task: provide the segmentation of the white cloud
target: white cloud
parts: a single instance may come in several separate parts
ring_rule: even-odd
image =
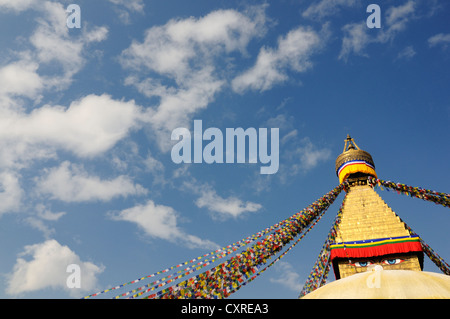
[[[429,46],[432,47],[439,45],[443,45],[446,46],[450,44],[450,33],[447,34],[443,33],[439,33],[429,38],[428,41]]]
[[[213,67],[212,58],[220,52],[244,51],[247,44],[253,37],[261,33],[261,24],[265,21],[260,11],[255,19],[233,10],[217,10],[201,18],[192,18],[172,20],[162,26],[152,27],[146,31],[144,42],[140,43],[135,40],[130,47],[123,52],[122,61],[124,66],[138,69],[144,67],[159,74],[167,75],[173,78],[181,84],[186,77],[190,78],[189,74],[193,71],[202,70],[205,63]]]
[[[225,82],[218,80],[212,76],[210,69],[208,68],[193,74],[188,88],[180,87],[174,92],[170,92],[160,97],[160,103],[156,111],[149,109],[144,119],[150,124],[156,133],[155,140],[163,151],[168,151],[171,144],[170,133],[175,127],[190,127],[190,119],[194,113],[206,108],[214,99],[214,96],[220,89]]]
[[[43,80],[36,72],[39,66],[37,63],[30,61],[22,60],[7,65],[0,68],[0,95],[19,95],[29,97],[31,98],[36,96],[42,89],[44,85]]]
[[[349,55],[352,54],[368,57],[368,55],[365,51],[365,48],[372,43],[386,43],[394,40],[398,33],[404,31],[411,20],[415,18],[416,5],[414,1],[408,1],[402,5],[389,7],[386,11],[385,18],[382,22],[382,27],[379,29],[368,29],[365,21],[357,23],[352,23],[345,25],[342,29],[344,36],[342,42],[342,46],[339,59],[347,60]],[[369,30],[375,31],[375,36],[368,35]]]
[[[168,206],[155,204],[152,200],[148,200],[144,205],[139,205],[123,210],[116,215],[112,216],[113,219],[119,221],[126,221],[135,223],[149,236],[184,245],[190,248],[199,248],[216,249],[220,247],[218,245],[208,240],[203,240],[196,236],[185,233],[177,224],[177,214],[173,208]]]
[[[61,75],[49,77],[46,82],[50,88],[54,87],[58,89],[65,88],[70,84],[74,75],[81,69],[84,64],[85,60],[83,56],[83,52],[89,43],[102,41],[107,38],[108,29],[105,27],[94,27],[91,31],[84,25],[80,36],[76,37],[70,35],[66,22],[67,15],[65,9],[62,4],[47,1],[35,7],[36,9],[43,14],[43,18],[37,19],[38,25],[34,32],[30,37],[30,41],[36,50],[36,56],[39,63],[50,64],[50,63],[59,65],[63,71]]]
[[[113,179],[101,179],[97,176],[91,176],[79,165],[72,164],[65,160],[59,167],[48,170],[46,175],[37,180],[37,185],[40,193],[45,194],[50,194],[52,198],[67,202],[97,201],[95,200],[106,201],[116,197],[125,197],[131,195],[141,195],[147,192],[142,186],[134,184],[129,177],[122,175]]]
[[[134,11],[142,11],[144,8],[144,4],[143,0],[108,0],[112,3],[116,5],[120,5],[123,6],[129,10]]]
[[[90,157],[99,155],[110,149],[120,140],[127,136],[130,131],[137,126],[141,110],[132,100],[127,102],[115,100],[107,95],[89,95],[71,103],[69,107],[47,105],[34,109],[31,113],[27,114],[14,109],[0,108],[0,145],[4,150],[0,156],[0,166],[16,166],[30,159],[54,157],[54,149],[60,149],[66,150],[80,157]]]
[[[299,132],[295,129],[293,129],[283,136],[280,142],[281,142],[282,146],[283,145],[288,142],[290,141],[288,140],[295,139],[297,137],[298,133]]]
[[[322,1],[315,2],[308,7],[302,14],[302,16],[307,18],[314,19],[320,19],[331,15],[335,15],[340,7],[353,6],[360,3],[356,0],[320,0]]]
[[[282,142],[285,143],[285,150],[281,155],[280,163],[281,163],[279,172],[277,176],[282,184],[288,183],[288,181],[292,179],[296,175],[309,172],[322,162],[327,161],[331,155],[331,151],[327,148],[322,148],[312,143],[311,139],[308,137],[299,138],[297,130],[292,130],[283,137]]]
[[[224,198],[218,195],[215,190],[209,188],[205,188],[200,191],[200,197],[194,203],[200,208],[205,208],[223,218],[232,217],[236,218],[244,213],[249,212],[255,212],[261,209],[263,205],[249,201],[245,202],[238,198],[233,196],[227,197],[229,198]]]
[[[388,8],[386,15],[386,22],[391,30],[391,31],[395,30],[396,31],[404,29],[405,25],[411,17],[415,10],[416,5],[414,1],[410,0],[402,5],[397,6]]]
[[[300,161],[301,165],[304,170],[309,170],[315,167],[322,161],[326,161],[331,155],[331,151],[325,148],[321,149],[317,148],[307,137],[302,140],[303,145],[299,147],[296,151],[300,156]]]
[[[25,10],[31,7],[37,3],[37,1],[35,0],[0,0],[0,8],[4,8],[10,10],[12,10],[18,12]]]
[[[408,46],[398,53],[397,59],[406,59],[408,60],[412,58],[416,55],[416,52],[412,46]]]
[[[8,294],[17,296],[28,292],[37,291],[48,288],[66,290],[73,296],[79,296],[81,292],[91,291],[97,287],[97,277],[105,268],[86,261],[82,261],[78,255],[68,247],[63,245],[52,239],[39,244],[25,246],[24,251],[18,256],[12,272],[8,277],[8,282],[6,290]],[[71,274],[67,272],[67,266],[74,264],[80,266],[81,278],[81,287],[71,289],[67,287],[67,278]],[[31,258],[28,261],[25,257]]]
[[[301,137],[296,127],[293,117],[282,113],[268,119],[266,123],[271,127],[280,127],[283,131],[283,135],[280,142],[284,150],[281,154],[282,160],[279,162],[283,162],[285,167],[285,173],[290,176],[292,176],[300,172],[306,172],[316,167],[320,162],[328,160],[331,155],[331,151],[327,148],[322,148],[313,143],[309,137],[305,136]],[[288,168],[286,172],[286,167]]]
[[[36,134],[42,141],[51,141],[65,147],[80,156],[92,156],[103,152],[109,149],[118,141],[127,135],[130,130],[135,126],[140,113],[140,108],[132,101],[127,102],[114,100],[109,95],[88,95],[77,101],[72,102],[69,108],[65,109],[61,107],[51,107],[47,106],[34,110],[30,115],[23,118],[24,134],[32,135]]]
[[[0,216],[4,213],[13,212],[17,211],[20,207],[23,195],[23,191],[20,186],[19,179],[15,173],[6,171],[0,172]]]
[[[182,185],[182,190],[188,190],[199,196],[195,202],[198,208],[205,208],[214,214],[213,217],[222,218],[227,218],[231,217],[236,218],[247,212],[256,212],[262,208],[260,204],[248,201],[244,201],[234,196],[230,196],[226,198],[221,197],[209,184],[202,183],[199,187],[200,183],[196,179],[191,177],[192,181],[185,181]]]
[[[346,34],[342,40],[342,46],[341,51],[339,55],[339,59],[347,60],[347,59],[350,54],[354,54],[367,57],[368,56],[364,51],[367,45],[374,41],[369,36],[367,32],[368,28],[365,22],[359,23],[353,23],[345,25],[341,30]]]
[[[12,94],[27,97],[35,101],[44,90],[59,90],[67,88],[72,82],[74,75],[81,70],[85,63],[84,51],[90,43],[102,41],[107,37],[108,31],[107,27],[92,27],[85,25],[79,35],[75,36],[70,34],[69,29],[66,24],[67,13],[61,3],[46,1],[40,2],[19,0],[21,1],[0,1],[0,8],[5,8],[17,11],[33,10],[36,18],[33,22],[37,23],[33,33],[29,36],[30,48],[19,52],[13,52],[9,60],[17,59],[8,65],[0,66],[0,82],[2,89],[0,89],[0,97],[5,94]],[[51,74],[38,74],[42,66],[51,66],[55,71]],[[24,43],[24,35],[19,40]],[[23,79],[22,83],[17,79]]]
[[[143,13],[145,5],[143,0],[108,0],[116,6],[115,10],[116,10],[118,14],[121,21],[126,24],[130,24],[131,22],[130,17],[130,13]]]
[[[43,204],[38,204],[36,207],[38,217],[44,219],[42,220],[56,221],[67,213],[64,212],[56,212],[58,213],[53,212],[45,207]]]
[[[231,217],[236,218],[246,213],[256,212],[262,209],[262,205],[254,202],[242,200],[235,196],[230,196],[225,198],[217,194],[217,191],[212,186],[207,183],[197,181],[196,177],[192,177],[189,171],[189,165],[185,165],[173,171],[173,179],[184,178],[190,181],[186,180],[180,184],[179,190],[184,192],[187,191],[199,196],[194,202],[198,208],[205,208],[212,213],[212,218],[226,219]]]
[[[155,173],[160,173],[164,171],[164,165],[160,161],[155,158],[150,154],[148,154],[144,161],[145,168],[150,172]]]
[[[217,65],[227,60],[227,54],[234,52],[245,52],[247,45],[251,39],[260,35],[264,32],[264,6],[254,7],[243,13],[233,10],[220,10],[212,12],[203,17],[172,20],[164,25],[152,27],[146,31],[143,42],[133,41],[130,47],[123,51],[121,58],[122,66],[133,73],[125,80],[125,84],[135,86],[140,92],[148,97],[155,97],[159,99],[159,103],[154,109],[150,109],[147,118],[157,133],[156,141],[170,141],[170,131],[179,126],[187,127],[193,114],[206,108],[214,99],[215,94],[221,90],[226,82],[224,72],[217,72]],[[168,145],[160,143],[162,150],[169,150]]]
[[[275,49],[262,47],[260,51],[254,66],[235,78],[232,82],[233,89],[237,92],[242,92],[248,89],[264,91],[269,89],[276,84],[286,81],[288,78],[288,70],[298,72],[302,72],[311,67],[310,57],[321,44],[319,35],[315,31],[299,27],[291,31],[285,36],[278,39],[278,47]]]
[[[49,227],[48,223],[55,222],[67,213],[63,212],[53,212],[47,208],[42,204],[37,204],[36,207],[36,214],[28,217],[25,220],[30,226],[42,232],[46,239],[49,239],[51,235],[55,232],[55,229]]]
[[[45,222],[44,220],[33,216],[28,216],[30,217],[25,218],[25,222],[31,227],[40,231],[43,235],[45,239],[49,239],[50,238],[53,233],[54,235],[55,230],[54,228],[50,228]]]
[[[84,44],[88,44],[92,42],[100,42],[106,39],[109,31],[107,27],[103,26],[101,27],[95,27],[90,30],[86,32],[83,28],[84,33],[83,34],[82,40]]]
[[[380,33],[377,40],[378,42],[382,42],[392,41],[398,33],[405,30],[408,22],[415,17],[416,3],[411,0],[404,4],[395,7],[391,7],[387,9],[386,16],[386,23],[388,27],[385,31]]]
[[[365,22],[361,23],[354,23],[345,25],[342,29],[345,34],[344,38],[343,38],[341,51],[338,59],[342,59],[346,60],[351,53],[362,56],[367,56],[364,50],[371,41],[367,32],[367,27]]]
[[[293,269],[292,265],[287,262],[279,261],[275,268],[277,273],[282,273],[276,278],[270,278],[270,281],[274,283],[280,284],[286,287],[291,290],[295,291],[300,292],[303,287],[303,283],[300,282],[300,275]]]

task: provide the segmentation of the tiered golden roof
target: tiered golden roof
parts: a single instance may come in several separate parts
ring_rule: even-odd
[[[410,235],[404,224],[400,219],[393,211],[372,188],[367,185],[356,185],[349,188],[345,201],[343,209],[343,213],[339,227],[336,241],[341,242],[356,241],[381,238],[405,236]]]
[[[344,146],[343,153],[336,158],[336,172],[339,178],[340,182],[347,181],[349,185],[344,203],[341,220],[337,231],[336,244],[341,243],[357,242],[360,249],[356,254],[361,254],[365,248],[365,255],[375,254],[371,256],[376,258],[379,264],[383,261],[378,260],[381,254],[378,248],[382,243],[386,244],[386,239],[408,237],[410,234],[401,220],[371,187],[367,185],[367,176],[376,177],[375,165],[371,155],[367,152],[359,148],[354,139],[347,135]],[[366,271],[368,267],[355,267],[355,255],[344,258],[342,249],[333,263],[336,278],[343,278],[357,273]],[[402,265],[382,265],[390,269],[397,269],[422,270],[422,254],[416,252],[412,254],[402,254]],[[340,245],[344,250],[350,246]]]
[[[350,242],[359,241],[357,242],[391,238],[406,237],[410,235],[404,224],[401,220],[395,213],[370,186],[356,184],[349,187],[344,203],[341,220],[338,226],[336,243]],[[334,264],[335,272],[337,278],[344,278],[354,274],[367,271],[368,267],[355,267],[354,261],[359,259],[349,257],[348,259],[344,259],[336,260]],[[402,264],[389,265],[383,264],[384,269],[400,269],[422,271],[422,255],[414,254],[401,254]]]

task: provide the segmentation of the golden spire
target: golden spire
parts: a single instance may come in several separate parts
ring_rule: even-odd
[[[359,150],[359,148],[356,144],[353,138],[352,139],[348,133],[345,141],[344,148],[343,152],[345,152],[349,150],[350,149],[355,149],[355,148]]]
[[[402,221],[371,187],[366,182],[368,175],[376,178],[375,167],[372,157],[369,153],[359,148],[349,134],[345,140],[343,153],[336,158],[336,171],[341,183],[346,180],[350,182],[344,202],[341,220],[337,231],[336,242],[333,246],[332,253],[334,270],[337,278],[342,278],[367,270],[368,260],[381,262],[395,260],[401,260],[402,264],[382,264],[386,269],[399,269],[422,270],[422,251],[418,237],[412,237]]]

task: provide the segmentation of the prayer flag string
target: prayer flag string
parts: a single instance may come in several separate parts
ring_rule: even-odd
[[[330,230],[327,238],[317,259],[309,276],[304,285],[299,297],[300,298],[320,287],[325,284],[330,269],[331,261],[330,259],[331,255],[331,246],[335,241],[337,234],[339,225],[341,220],[345,199],[345,197],[339,209],[334,222]]]
[[[204,258],[208,256],[214,256],[213,260],[223,257],[237,251],[237,249],[246,245],[252,242],[268,233],[272,232],[280,227],[285,223],[300,213],[297,213],[289,218],[273,225],[263,230],[245,238],[239,241],[216,250],[198,257],[190,260],[183,263],[178,264],[165,269],[143,277],[138,278],[129,282],[83,297],[86,298],[95,297],[101,294],[122,288],[128,285],[137,283],[137,282],[163,274],[180,267],[195,263],[196,269],[198,266],[205,265],[205,261],[210,261],[206,260],[200,261]],[[189,267],[179,271],[175,274],[185,273],[191,271]],[[125,295],[129,295],[129,292],[115,297],[115,299]],[[160,283],[164,278],[154,283]],[[167,276],[166,279],[172,277],[174,276]]]
[[[414,187],[399,183],[395,183],[390,181],[386,181],[369,177],[368,182],[372,187],[379,186],[382,190],[384,186],[387,189],[392,189],[398,192],[409,196],[418,198],[439,204],[445,207],[450,207],[450,196],[448,193],[438,192],[418,187]],[[429,257],[431,261],[435,263],[440,270],[447,275],[450,275],[450,267],[430,246],[425,243],[423,239],[419,236],[423,251]],[[405,222],[405,226],[409,231],[413,235],[418,235],[408,226]]]
[[[115,299],[133,294],[134,294],[131,298],[142,295],[143,293],[155,290],[165,285],[190,274],[204,267],[213,263],[217,260],[237,251],[238,249],[243,247],[266,235],[294,222],[297,223],[301,216],[305,215],[305,213],[311,214],[318,204],[320,207],[320,201],[325,199],[331,195],[337,193],[335,196],[339,194],[343,187],[341,184],[320,199],[303,210],[282,221],[237,242],[198,257],[190,260],[159,271],[154,273],[131,281],[84,297],[84,299],[98,296],[102,294],[120,289],[128,285],[134,284],[149,278],[164,274],[173,270],[191,264],[195,264],[191,267],[187,267],[172,274],[146,285],[119,295],[114,297]],[[209,259],[203,259],[209,256],[213,256]],[[138,295],[133,293],[140,291]],[[147,288],[144,292],[144,288]]]
[[[392,189],[402,194],[418,198],[435,203],[441,205],[445,207],[450,207],[450,195],[447,193],[438,192],[418,187],[414,187],[399,183],[395,183],[390,181],[385,181],[377,178],[369,177],[368,180],[368,184],[373,187],[379,186],[382,191],[384,186],[387,189]]]
[[[245,282],[243,283],[232,291],[229,293],[234,293],[242,287],[254,280],[258,276],[265,272],[268,268],[272,266],[282,258],[303,239],[308,232],[318,223],[325,213],[327,211],[323,211],[315,221],[310,225],[309,226],[295,242],[278,257],[265,267],[259,271],[258,272],[258,273]]]
[[[320,287],[325,284],[328,273],[331,267],[330,257],[331,257],[329,244],[334,242],[336,237],[336,233],[342,212],[343,205],[341,207],[335,222],[314,266],[312,271],[305,284],[300,294],[300,298]],[[371,177],[368,177],[368,184],[372,187],[380,187],[383,191],[383,187],[397,191],[397,193],[419,198],[439,204],[445,207],[450,207],[450,195],[446,193],[438,192],[418,187],[414,187],[399,183],[395,183],[390,181],[386,181]],[[419,236],[423,250],[428,256],[445,275],[450,275],[450,266],[429,246]],[[408,229],[411,235],[416,235],[409,226],[405,224],[406,228]],[[344,201],[342,205],[345,203],[345,198]]]
[[[430,259],[444,274],[449,275],[450,275],[450,265],[443,260],[429,245],[425,243],[425,241],[412,230],[406,223],[404,223],[406,228],[407,228],[411,235],[419,236],[422,248],[425,253]]]
[[[284,256],[313,228],[336,198],[348,185],[344,182],[306,208],[274,225],[234,243],[198,257],[143,277],[84,297],[89,298],[98,296],[104,293],[117,290],[124,287],[159,275],[165,275],[164,277],[116,296],[114,298],[126,297],[131,298],[143,297],[151,299],[156,298],[166,299],[171,298],[225,298],[256,278]],[[330,245],[335,241],[337,229],[341,217],[344,200],[339,210],[333,225],[310,275],[307,280],[300,294],[301,297],[325,284],[331,266],[330,257]],[[450,208],[450,195],[448,194],[369,177],[368,184],[372,187],[377,187],[395,190],[399,193],[429,201]],[[446,274],[450,276],[450,266],[421,239],[421,243],[424,251],[433,262]],[[210,269],[176,284],[173,283],[202,269],[231,254],[236,254],[224,262]],[[263,268],[267,261],[282,251],[287,245],[291,245],[284,252]],[[291,243],[300,233],[301,235],[295,242]],[[161,289],[171,283],[169,288]],[[175,269],[172,274],[165,274]]]
[[[127,292],[121,294],[114,297],[116,299],[127,296],[131,295],[130,299],[131,298],[135,298],[151,291],[153,291],[177,280],[189,275],[194,272],[212,264],[218,259],[224,258],[226,256],[232,253],[234,253],[240,248],[254,241],[260,237],[256,237],[243,241],[241,245],[233,245],[233,248],[225,250],[222,253],[214,255],[213,259],[206,259],[197,263],[191,267],[187,267],[172,274],[160,279],[150,283]]]
[[[165,277],[143,287],[147,287],[154,285],[159,284],[159,287],[163,286],[164,280],[172,280],[179,274],[184,273],[185,275],[190,273],[211,263],[210,260],[206,259],[202,261],[202,259],[208,256],[213,256],[212,262],[225,256],[237,251],[237,248],[244,246],[276,228],[280,225],[276,224],[264,230],[239,241],[193,259],[170,267],[146,276],[138,278],[129,282],[104,290],[84,297],[84,299],[95,297],[101,294],[116,290],[124,287],[128,285],[137,283],[146,279],[154,277],[158,275],[164,274],[170,271],[190,264],[194,264],[194,267],[188,267],[175,273]],[[130,294],[142,289],[142,287],[138,288],[114,297],[116,299]]]
[[[262,240],[221,264],[194,277],[146,297],[149,298],[173,299],[178,298],[226,298],[242,284],[250,279],[257,273],[260,266],[279,252],[301,232],[306,228],[324,211],[332,204],[343,188],[343,183],[333,190],[300,212],[288,219],[281,228],[268,235]]]

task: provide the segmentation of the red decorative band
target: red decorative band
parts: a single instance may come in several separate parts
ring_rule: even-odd
[[[413,252],[422,252],[422,245],[418,236],[405,236],[403,237],[399,237],[367,240],[338,243],[331,245],[331,259],[338,258],[364,258],[391,254]]]

